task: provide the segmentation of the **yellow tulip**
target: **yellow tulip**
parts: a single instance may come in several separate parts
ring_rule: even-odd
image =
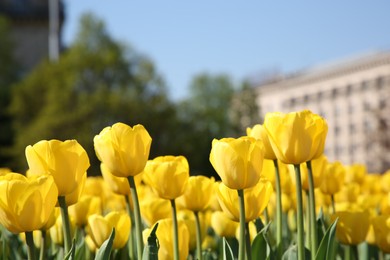
[[[390,216],[382,215],[378,216],[377,216],[372,219],[372,226],[374,231],[375,243],[383,252],[387,254],[390,253],[390,235],[389,237],[390,231]]]
[[[90,165],[88,155],[81,145],[75,140],[68,140],[63,142],[56,140],[52,140],[48,141],[44,140],[32,145],[27,146],[25,151],[27,160],[31,173],[39,175],[44,174],[48,174],[52,175],[57,186],[59,196],[64,196],[69,194],[76,190],[79,183]]]
[[[161,260],[170,260],[174,258],[173,243],[173,226],[172,219],[163,219],[158,222],[158,227],[156,233],[159,242],[158,259]],[[188,258],[189,252],[189,231],[186,225],[183,220],[178,220],[178,231],[179,249],[180,247],[179,254],[179,260],[184,260]],[[143,235],[145,242],[149,236],[151,231],[154,228],[144,230]]]
[[[9,173],[3,176],[0,176],[0,223],[10,231],[14,233],[27,232],[40,229],[47,223],[57,202],[58,195],[58,191],[53,179],[51,176],[41,176],[29,179],[20,174],[14,173]]]
[[[69,206],[73,205],[77,203],[84,190],[85,185],[87,178],[87,173],[85,172],[82,176],[80,180],[78,182],[77,188],[72,192],[71,193],[66,195],[65,197],[66,205]],[[59,206],[59,203],[57,203],[57,206]]]
[[[274,152],[269,140],[268,134],[263,125],[257,124],[252,128],[249,128],[249,127],[246,129],[247,135],[255,138],[258,139],[262,140],[262,141],[264,145],[264,158],[268,160],[275,160],[276,158],[275,152]]]
[[[320,188],[323,193],[327,194],[332,195],[340,191],[342,187],[344,184],[345,173],[345,169],[343,165],[339,162],[335,162],[333,163],[328,163],[325,168],[324,173],[323,181],[321,184]]]
[[[367,235],[370,223],[370,217],[368,211],[339,211],[330,216],[331,222],[333,222],[338,218],[336,229],[336,236],[340,243],[348,245],[356,245],[364,241]]]
[[[221,178],[222,182],[228,187],[232,189],[240,190],[252,187],[258,183],[261,174],[264,155],[264,147],[262,141],[248,136],[244,136],[236,139],[232,138],[224,138],[219,140],[215,139],[212,142],[212,146],[210,154],[210,161],[215,170]]]
[[[252,221],[251,220],[248,224],[249,233],[250,237],[250,242],[253,242],[254,239],[258,233],[257,234],[257,230],[254,222]],[[238,241],[239,239],[239,231],[240,231],[239,227],[237,227],[235,236]]]
[[[390,169],[386,171],[382,176],[381,184],[382,188],[383,191],[387,193],[390,192]]]
[[[261,215],[263,211],[267,206],[270,200],[273,191],[272,184],[268,180],[262,179],[253,187],[245,190],[244,196],[245,202],[245,223],[255,219]],[[239,206],[238,195],[237,190],[230,189],[225,184],[221,183],[217,192],[218,198],[221,206],[224,212],[233,220],[238,222],[240,217],[239,210]]]
[[[230,219],[224,212],[220,211],[216,211],[212,213],[211,218],[211,226],[217,235],[221,237],[232,238],[230,237],[235,237],[235,233],[237,228],[239,227],[239,223]]]
[[[286,114],[276,112],[266,114],[264,126],[268,134],[269,140],[277,158],[284,163],[297,165],[314,159],[321,155],[323,152],[327,131],[327,125],[324,119],[308,110],[304,110],[299,112],[293,112]]]
[[[123,212],[113,211],[103,217],[103,216],[96,214],[91,215],[88,219],[88,233],[91,237],[97,247],[100,248],[104,241],[108,239],[111,233],[113,228],[115,228],[115,237],[113,243],[113,248],[118,249],[123,247],[126,245],[130,233],[131,223],[130,219],[127,213]]]
[[[354,164],[345,167],[346,171],[345,182],[348,183],[356,183],[360,184],[363,183],[365,176],[367,173],[367,171],[365,165],[359,164]]]
[[[53,243],[57,244],[58,245],[64,245],[63,229],[62,218],[58,210],[55,215],[56,215],[56,220],[54,224],[49,230],[50,237]],[[74,221],[72,217],[69,218],[70,224],[71,237],[73,237],[75,230],[75,225]]]
[[[152,140],[146,129],[141,125],[135,125],[133,128],[123,123],[117,123],[109,127],[104,128],[100,133],[94,137],[94,145],[96,154],[100,161],[104,163],[112,174],[118,177],[124,177],[135,176],[142,172],[148,159]]]
[[[11,172],[12,172],[11,169],[4,167],[0,167],[0,176],[2,176]]]
[[[87,223],[88,217],[93,214],[101,214],[101,200],[98,196],[83,195],[77,203],[73,205],[68,208],[69,216],[74,219],[75,224],[80,227],[84,227]]]
[[[355,183],[348,183],[343,186],[339,192],[335,194],[335,201],[338,202],[347,202],[352,203],[356,202],[361,191],[359,184]]]
[[[140,205],[141,213],[143,219],[149,227],[153,225],[159,220],[163,219],[168,218],[171,216],[171,205],[169,201],[165,199],[152,197],[152,198],[145,199],[140,201]]]
[[[189,166],[187,160],[184,156],[161,156],[149,161],[148,160],[145,170],[145,174],[144,179],[153,189],[158,196],[165,199],[172,200],[182,195],[186,189],[187,184],[189,176]]]
[[[311,152],[312,150],[311,160],[312,160],[319,158],[322,154],[323,156],[325,146],[326,138],[328,130],[328,126],[326,120],[319,115],[317,114],[312,114],[313,120],[317,128],[317,136],[315,136]]]
[[[326,166],[327,162],[327,158],[323,155],[319,157],[318,158],[311,161],[313,178],[314,188],[318,188],[321,184],[323,180],[324,170]],[[301,165],[300,163],[302,189],[308,191],[309,189],[309,184],[308,169],[306,163],[302,163]],[[295,173],[294,166],[290,165],[289,164],[290,174],[292,175],[291,179],[295,181],[295,177],[294,179]]]
[[[183,195],[177,199],[177,205],[195,212],[203,211],[208,207],[211,200],[210,194],[212,193],[213,189],[214,180],[204,176],[191,176],[188,180],[187,187]]]
[[[113,192],[118,194],[125,195],[130,195],[130,186],[128,181],[127,178],[122,177],[118,177],[112,174],[108,168],[104,163],[101,163],[100,167],[103,178]]]

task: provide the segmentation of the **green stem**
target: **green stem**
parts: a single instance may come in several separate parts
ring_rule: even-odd
[[[251,256],[251,244],[250,237],[249,224],[247,221],[245,224],[245,232],[246,244],[246,248],[247,260],[251,260],[252,259]]]
[[[244,190],[237,190],[238,194],[239,201],[240,217],[240,224],[239,243],[239,249],[238,260],[244,260],[245,258],[245,207],[244,194]]]
[[[40,254],[39,259],[42,260],[46,259],[45,255],[46,249],[46,230],[42,230],[40,231],[41,233],[41,241]]]
[[[173,230],[174,254],[174,260],[179,260],[179,250],[178,231],[178,225],[177,221],[176,208],[175,201],[173,198],[171,201],[172,216],[173,224]]]
[[[308,173],[309,195],[309,208],[310,212],[309,216],[310,218],[309,222],[310,230],[310,235],[311,253],[312,259],[315,259],[316,254],[318,246],[318,240],[316,214],[315,193],[315,191],[313,173],[311,161],[306,162]]]
[[[333,214],[337,213],[336,212],[335,203],[334,194],[331,194],[331,201]]]
[[[281,187],[281,183],[278,162],[276,158],[273,162],[274,162],[275,174],[275,178],[276,198],[276,235],[277,257],[279,260],[282,256],[283,249],[282,246],[282,202]]]
[[[263,214],[264,218],[264,223],[265,221],[264,225],[267,225],[269,223],[269,219],[268,208],[267,206],[264,210]]]
[[[297,236],[298,256],[298,260],[304,260],[305,258],[304,234],[303,215],[303,205],[302,192],[301,175],[300,170],[300,166],[299,164],[294,166],[296,178],[296,183],[297,215]]]
[[[142,259],[143,247],[142,229],[141,224],[142,226],[141,220],[139,203],[138,198],[137,191],[133,176],[128,176],[128,180],[130,187],[131,197],[133,202],[133,206],[135,215],[135,226],[136,232],[137,252],[137,259]]]
[[[131,228],[128,241],[127,243],[129,258],[131,259],[135,259],[134,250],[134,243],[133,239],[134,233],[134,213],[132,209],[131,208],[130,199],[128,195],[124,195],[126,202],[126,208],[128,213],[131,220]]]
[[[347,260],[351,260],[352,258],[352,253],[351,246],[349,245],[345,245],[344,248],[344,259]]]
[[[359,256],[358,249],[357,245],[350,245],[350,246],[352,250],[353,259],[358,260],[359,260]]]
[[[67,254],[69,252],[71,244],[71,237],[70,222],[68,212],[68,207],[66,204],[65,196],[60,196],[59,195],[58,200],[60,206],[62,221],[63,232],[64,240],[64,246],[65,254]]]
[[[196,250],[197,258],[198,260],[202,260],[202,247],[201,232],[199,216],[198,211],[194,212],[196,223],[196,232],[197,252]]]
[[[25,232],[26,242],[28,249],[28,259],[30,260],[34,260],[36,259],[35,254],[35,247],[33,237],[33,232],[31,231],[29,232]]]

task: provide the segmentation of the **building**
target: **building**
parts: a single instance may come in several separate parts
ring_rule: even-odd
[[[267,112],[279,111],[284,112],[298,111],[304,109],[309,109],[321,115],[327,120],[329,128],[326,144],[325,153],[330,161],[338,160],[345,164],[361,163],[365,164],[370,172],[382,172],[390,167],[390,52],[377,52],[309,69],[290,75],[275,78],[262,83],[257,88],[257,101],[263,117]]]
[[[20,66],[21,74],[28,72],[38,64],[43,59],[48,57],[49,53],[50,22],[49,19],[49,0],[0,0],[0,15],[6,17],[9,22],[11,40],[14,44],[14,57]],[[57,2],[51,1],[59,4],[57,10],[58,26],[56,33],[58,48],[59,50],[61,47],[61,30],[64,19],[64,7],[61,1]]]

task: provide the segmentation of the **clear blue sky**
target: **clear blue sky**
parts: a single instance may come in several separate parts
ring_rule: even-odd
[[[185,97],[188,93],[188,86],[193,76],[203,72],[215,73],[227,73],[237,82],[249,77],[253,77],[262,72],[276,69],[288,73],[315,65],[378,50],[390,50],[390,1],[337,0],[321,1],[270,1],[249,0],[245,1],[209,0],[177,1],[132,1],[64,0],[66,7],[66,21],[64,29],[64,43],[71,43],[75,36],[80,16],[86,12],[92,12],[105,21],[107,27],[112,36],[131,45],[137,50],[152,59],[169,87],[171,97],[176,100]]]

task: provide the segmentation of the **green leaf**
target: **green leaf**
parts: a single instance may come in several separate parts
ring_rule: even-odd
[[[223,253],[222,251],[223,255],[223,260],[234,260],[234,257],[233,252],[225,237],[223,237]]]
[[[102,245],[98,251],[95,257],[95,260],[108,260],[110,257],[111,252],[115,235],[115,228],[113,228],[110,236]]]
[[[82,260],[86,258],[86,246],[84,237],[81,237],[79,240],[79,241],[76,246],[75,259],[76,260]]]
[[[338,219],[336,219],[336,221],[329,227],[320,243],[318,250],[316,254],[316,260],[322,260],[333,259],[335,250],[335,236],[337,223]]]
[[[75,238],[72,243],[72,245],[69,252],[65,255],[64,260],[74,260],[75,258],[75,242],[76,244]]]
[[[262,232],[259,232],[254,239],[252,243],[252,256],[255,260],[256,259],[262,260],[267,258],[267,243]]]
[[[297,260],[298,258],[298,246],[296,245],[292,245],[294,246],[290,246],[283,255],[282,258],[282,260]],[[303,258],[307,259],[311,259],[311,254],[309,250],[305,247],[304,251],[305,257]]]
[[[159,244],[158,239],[156,235],[156,232],[158,227],[158,223],[156,223],[151,232],[149,236],[147,241],[148,241],[146,246],[144,248],[142,259],[143,260],[158,260],[158,256]]]

